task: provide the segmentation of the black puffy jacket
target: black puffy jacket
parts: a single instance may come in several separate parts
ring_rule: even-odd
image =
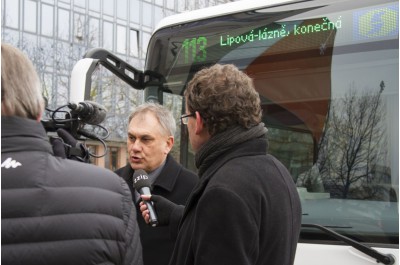
[[[142,264],[142,252],[135,210],[133,206],[130,192],[125,182],[111,171],[91,165],[55,157],[42,124],[35,121],[16,117],[1,117],[2,154],[1,177],[1,230],[2,244],[1,248],[2,264],[42,264],[138,264]]]

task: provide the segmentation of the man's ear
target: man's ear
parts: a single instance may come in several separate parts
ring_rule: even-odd
[[[199,112],[196,111],[195,113],[196,117],[195,116],[196,120],[196,125],[195,132],[196,134],[200,134],[206,129],[205,126],[204,122]]]
[[[167,140],[167,146],[169,150],[168,149],[168,153],[172,148],[174,144],[174,138],[173,136],[169,136]]]
[[[41,122],[42,117],[42,113],[40,113],[36,120],[38,121],[36,122]]]

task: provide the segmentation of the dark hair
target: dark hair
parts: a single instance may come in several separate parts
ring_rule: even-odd
[[[259,95],[255,89],[252,80],[249,76],[242,72],[235,66],[231,64],[224,65],[216,64],[208,68],[203,69],[196,73],[193,78],[188,84],[185,93],[186,104],[190,112],[198,111],[203,118],[209,133],[213,135],[223,131],[232,126],[239,125],[245,128],[249,128],[260,123],[262,114]]]

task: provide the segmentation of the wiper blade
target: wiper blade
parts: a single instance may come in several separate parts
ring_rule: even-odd
[[[387,265],[391,265],[395,263],[395,259],[393,255],[380,253],[380,252],[350,238],[340,234],[324,226],[316,224],[302,224],[303,229],[304,228],[316,228],[326,233],[343,242],[344,242],[360,251],[373,258],[377,260],[378,263],[382,263]]]

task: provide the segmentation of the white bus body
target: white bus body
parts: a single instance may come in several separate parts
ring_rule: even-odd
[[[398,1],[388,0],[362,0],[269,1],[243,0],[231,3],[170,16],[161,21],[150,39],[144,72],[128,69],[135,78],[123,80],[138,89],[145,89],[145,100],[154,100],[169,106],[178,116],[185,111],[182,96],[186,84],[199,69],[217,63],[233,63],[253,78],[255,86],[260,95],[264,122],[268,128],[269,152],[283,162],[290,171],[297,186],[302,202],[303,226],[295,258],[295,265],[316,265],[399,264],[399,214],[398,210],[399,180],[399,114]],[[194,170],[193,154],[188,143],[186,129],[182,126],[175,148],[178,158],[183,165]],[[124,65],[117,62],[118,58],[98,52],[87,55],[107,65],[107,61],[113,61],[109,68]],[[88,78],[85,74],[77,83],[87,85]],[[114,70],[115,75],[124,75],[124,71]],[[80,69],[92,69],[86,62]],[[85,91],[85,99],[89,99],[90,92]],[[78,100],[83,97],[74,95],[74,99]]]

